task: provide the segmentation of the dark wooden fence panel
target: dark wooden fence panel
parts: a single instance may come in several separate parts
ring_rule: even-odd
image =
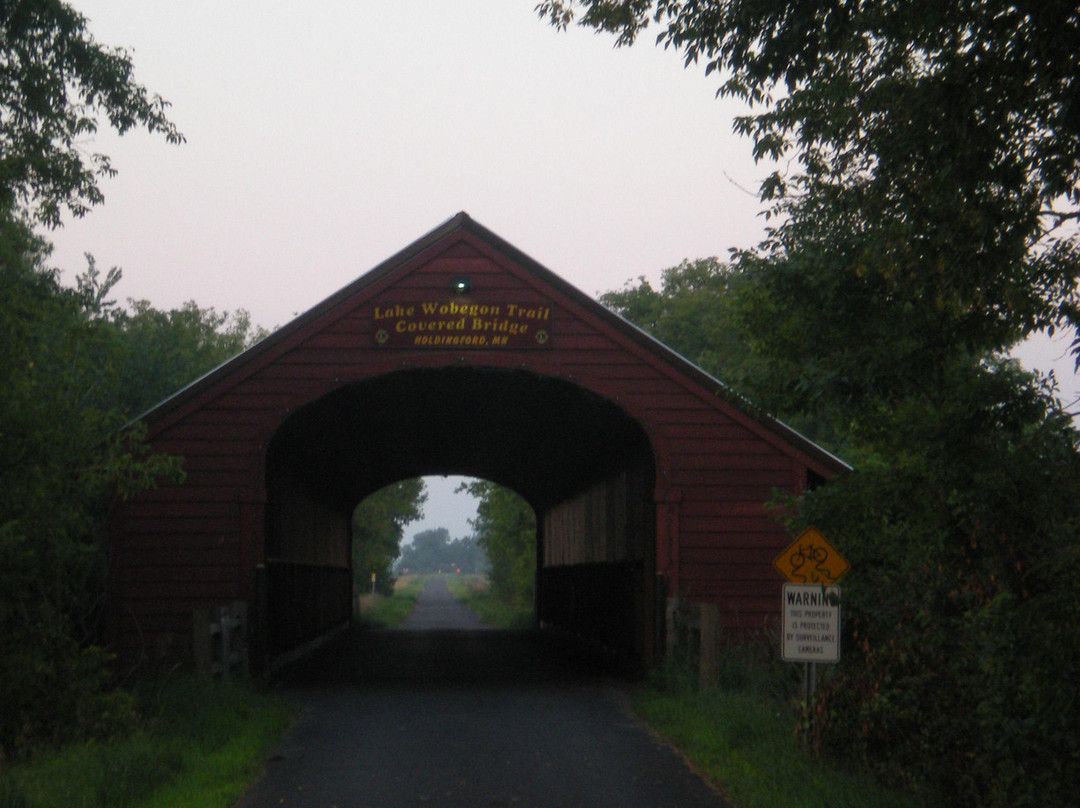
[[[270,560],[265,564],[266,586],[265,609],[265,653],[268,659],[272,659],[320,636],[351,618],[352,608],[352,571],[346,567],[275,560]]]
[[[635,654],[642,650],[638,647],[638,628],[644,606],[643,563],[638,561],[615,563],[597,563],[546,567],[538,570],[538,618],[543,623],[614,651]]]

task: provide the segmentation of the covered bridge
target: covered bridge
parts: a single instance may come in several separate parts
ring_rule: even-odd
[[[764,508],[776,489],[797,493],[846,469],[842,462],[775,420],[747,413],[720,383],[461,213],[256,345],[176,394],[144,416],[153,450],[184,456],[187,480],[117,504],[111,526],[108,639],[123,660],[189,657],[193,648],[193,614],[236,601],[248,605],[254,660],[264,666],[347,621],[352,609],[351,516],[357,504],[382,487],[410,476],[458,474],[488,479],[520,493],[536,511],[536,620],[650,661],[659,654],[665,604],[672,597],[718,604],[724,628],[758,630],[779,611],[780,578],[770,562],[791,539]]]

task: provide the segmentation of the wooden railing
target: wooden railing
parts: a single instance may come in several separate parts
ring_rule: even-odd
[[[643,565],[639,560],[634,562],[597,563],[544,567],[538,571],[538,617],[541,622],[615,651],[635,653],[639,651],[637,634],[644,606]]]
[[[270,560],[258,569],[256,586],[259,616],[259,662],[263,664],[318,638],[352,618],[352,571],[346,567],[277,560]]]

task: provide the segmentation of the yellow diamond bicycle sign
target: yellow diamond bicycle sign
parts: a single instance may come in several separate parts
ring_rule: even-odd
[[[835,584],[850,568],[850,564],[828,541],[816,528],[811,527],[806,530],[774,560],[773,564],[790,583],[803,584]]]

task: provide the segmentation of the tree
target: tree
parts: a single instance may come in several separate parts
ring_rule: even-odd
[[[171,143],[183,142],[183,136],[164,114],[168,104],[135,81],[133,64],[125,50],[100,46],[86,30],[87,19],[61,0],[0,0],[0,209],[25,213],[28,217],[52,227],[59,226],[64,210],[79,217],[104,199],[97,181],[115,173],[106,155],[86,153],[84,142],[98,130],[102,117],[120,135],[137,126],[162,135]]]
[[[1080,775],[1080,724],[1061,683],[1080,676],[1074,605],[1080,597],[1080,437],[1046,385],[1009,361],[959,371],[937,408],[906,402],[893,431],[858,449],[857,471],[814,492],[800,501],[798,526],[815,523],[843,549],[854,570],[844,580],[844,658],[819,691],[812,743],[868,765],[888,778],[956,805],[1038,805],[1070,802],[1069,784]]]
[[[354,511],[352,522],[353,536],[352,544],[354,587],[357,592],[371,591],[371,576],[375,574],[376,590],[386,595],[393,594],[394,580],[392,568],[400,553],[400,545],[405,525],[422,517],[427,496],[422,478],[411,478],[383,488],[363,500]]]
[[[782,416],[808,418],[858,470],[793,502],[797,528],[813,521],[825,530],[855,564],[845,586],[845,657],[808,713],[821,716],[815,741],[954,805],[1031,805],[1073,801],[1065,784],[1080,779],[1080,728],[1071,705],[1061,700],[1061,682],[1080,675],[1074,624],[1049,609],[1076,601],[1080,441],[1052,382],[1021,371],[1003,352],[1027,334],[1080,327],[1078,219],[1080,215],[1080,62],[1080,12],[1074,3],[1013,4],[997,0],[886,3],[671,0],[550,0],[538,8],[559,26],[575,18],[631,42],[650,24],[660,25],[659,41],[720,76],[720,93],[745,100],[752,109],[734,128],[753,138],[756,157],[779,166],[760,187],[772,226],[760,247],[733,255],[739,293],[731,310],[759,367],[750,375],[752,395]]]
[[[646,279],[640,278],[637,287],[629,284],[621,290],[604,293],[599,299],[602,304],[637,325],[693,363],[731,384],[746,375],[745,364],[749,358],[746,348],[746,337],[741,330],[732,310],[739,276],[731,267],[715,258],[706,258],[682,263],[662,271],[662,288],[657,292]]]
[[[992,354],[978,359],[958,353],[952,366],[941,368],[934,383],[913,388],[905,398],[892,388],[883,390],[891,405],[866,424],[865,407],[838,406],[819,421],[809,421],[802,408],[821,410],[785,387],[793,378],[833,370],[809,348],[745,363],[739,392],[781,407],[785,416],[830,437],[858,470],[804,497],[785,512],[799,514],[791,532],[815,523],[843,550],[855,569],[844,581],[845,657],[820,688],[818,703],[809,707],[820,720],[806,723],[812,744],[869,764],[890,779],[942,794],[950,804],[1042,804],[1063,783],[1074,781],[1079,764],[1076,718],[1060,681],[1080,676],[1080,661],[1070,603],[1079,601],[1080,439],[1049,383]],[[754,272],[742,271],[710,311],[694,305],[699,292],[690,284],[666,282],[682,268],[667,269],[662,293],[644,283],[601,298],[643,327],[672,341],[672,347],[693,359],[697,340],[713,332],[713,317],[736,319],[766,303],[787,315],[773,317],[771,326],[796,343],[800,327],[796,302],[774,303]],[[735,353],[750,351],[754,331],[730,325]],[[886,336],[870,319],[865,330],[868,344],[853,345],[851,351],[872,351]]]
[[[144,302],[127,311],[108,298],[121,273],[115,268],[102,277],[92,260],[73,288],[61,285],[58,271],[46,267],[49,245],[21,222],[0,218],[0,375],[5,381],[0,388],[0,635],[6,639],[0,652],[0,678],[5,684],[4,706],[0,711],[0,757],[17,754],[42,741],[63,740],[109,730],[107,715],[122,716],[122,698],[105,686],[110,678],[107,655],[100,649],[98,620],[105,584],[104,526],[112,496],[125,497],[165,480],[182,480],[181,459],[147,453],[143,427],[128,422],[146,408],[231,356],[254,332],[245,316],[235,318],[190,304],[174,312],[159,312]]]
[[[797,309],[788,303],[782,316],[776,312],[784,307],[760,288],[760,280],[747,272],[745,263],[737,266],[712,258],[689,260],[662,271],[662,288],[654,291],[647,278],[601,295],[599,301],[723,382],[741,404],[783,416],[794,427],[816,439],[838,446],[846,445],[833,413],[808,408],[803,389],[796,383],[801,374],[812,375],[821,372],[811,359],[813,352],[805,347],[785,353],[772,347],[782,333],[800,347],[814,336],[801,334],[801,325],[792,315]],[[760,313],[750,314],[758,305],[768,308],[772,320]],[[755,330],[757,322],[765,324],[763,334]],[[781,357],[789,360],[781,370]]]
[[[118,387],[125,353],[115,305],[106,298],[120,274],[116,269],[102,279],[92,264],[73,289],[61,286],[57,270],[45,266],[51,247],[33,232],[33,225],[59,226],[64,210],[78,217],[103,199],[97,181],[113,173],[106,156],[86,153],[86,142],[104,119],[121,134],[138,125],[178,143],[184,139],[164,115],[166,104],[133,81],[131,62],[123,51],[101,47],[87,34],[85,18],[57,0],[0,0],[0,311],[0,503],[0,679],[5,685],[0,709],[0,761],[40,745],[108,734],[123,724],[131,709],[123,694],[111,689],[107,654],[97,644],[97,612],[103,596],[104,554],[101,538],[111,496],[125,497],[162,479],[178,480],[183,476],[177,458],[148,454],[140,425],[117,431],[127,421]]]
[[[119,338],[101,303],[108,290],[87,277],[73,290],[60,285],[57,273],[44,267],[49,247],[22,224],[0,218],[0,378],[0,523],[0,675],[5,693],[0,714],[0,758],[23,752],[42,741],[71,739],[111,729],[110,721],[124,714],[115,695],[105,687],[109,674],[104,653],[94,645],[99,640],[97,620],[104,584],[103,528],[110,496],[127,496],[162,479],[180,480],[179,460],[147,453],[139,427],[118,433],[126,418],[115,405]]]
[[[556,25],[565,26],[578,14],[583,25],[614,32],[625,45],[652,23],[660,26],[659,42],[721,76],[720,94],[740,98],[759,112],[735,120],[735,130],[753,138],[756,157],[781,162],[791,174],[774,171],[760,189],[778,222],[761,251],[768,259],[799,261],[798,273],[814,262],[858,288],[910,317],[890,316],[929,353],[890,355],[870,369],[900,358],[934,364],[934,345],[963,346],[971,351],[1000,350],[1032,331],[1080,325],[1077,285],[1080,258],[1075,225],[1080,213],[1080,113],[1073,99],[1080,93],[1080,12],[1073,2],[1051,2],[1028,7],[999,0],[888,3],[667,0],[544,0],[537,8]]]
[[[157,310],[147,300],[129,301],[127,308],[118,311],[112,316],[120,331],[123,352],[118,389],[123,398],[119,403],[120,408],[131,417],[135,417],[265,337],[267,332],[251,323],[249,314],[244,310],[219,312],[212,308],[202,308],[194,301],[188,301],[178,308],[167,311]]]
[[[449,532],[445,527],[419,532],[414,536],[412,542],[404,548],[398,561],[397,568],[408,573],[423,574],[458,572],[469,574],[480,572],[486,568],[486,560],[482,548],[473,536],[451,540]]]
[[[476,520],[469,520],[474,529],[477,541],[484,550],[491,566],[489,577],[493,594],[515,609],[532,609],[535,583],[536,551],[536,524],[534,512],[525,500],[511,490],[486,480],[474,480],[461,486],[458,490],[464,490],[478,500]]]

